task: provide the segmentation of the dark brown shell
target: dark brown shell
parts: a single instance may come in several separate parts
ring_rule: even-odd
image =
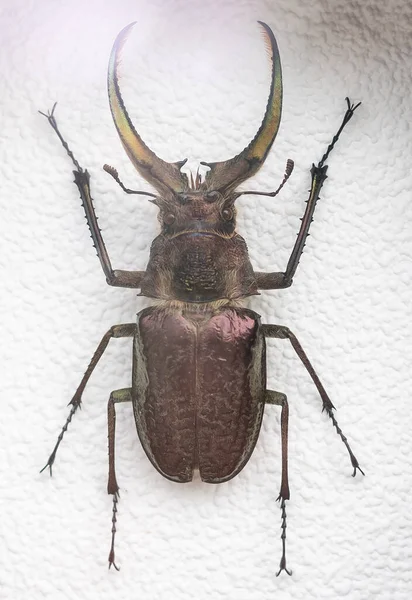
[[[144,449],[156,469],[167,478],[180,482],[192,480],[194,470],[198,468],[203,482],[218,483],[229,480],[242,469],[250,457],[256,443],[263,415],[266,380],[264,339],[261,333],[259,315],[247,309],[224,308],[214,312],[186,313],[158,308],[149,308],[138,314],[138,330],[134,344],[133,402],[137,430]]]

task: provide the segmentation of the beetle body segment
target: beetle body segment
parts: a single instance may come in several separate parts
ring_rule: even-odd
[[[266,383],[265,342],[260,329],[260,317],[253,311],[231,307],[201,311],[171,309],[163,307],[152,307],[139,312],[137,331],[134,342],[132,399],[137,430],[144,449],[156,469],[164,476],[178,482],[192,481],[194,470],[198,469],[202,480],[209,483],[219,483],[231,479],[244,467],[254,449],[262,421]]]
[[[240,235],[225,238],[212,234],[192,232],[172,238],[160,235],[153,241],[148,264],[141,284],[141,294],[147,296],[168,301],[199,303],[205,303],[220,300],[233,300],[258,293],[254,271],[249,259],[246,243]]]

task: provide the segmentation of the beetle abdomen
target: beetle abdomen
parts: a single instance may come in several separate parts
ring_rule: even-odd
[[[243,468],[252,453],[259,431],[263,413],[266,376],[264,339],[260,332],[258,314],[246,309],[224,308],[217,311],[194,312],[172,311],[162,308],[148,308],[139,314],[137,335],[135,340],[133,382],[133,399],[136,423],[140,439],[149,458],[160,473],[174,481],[185,482],[192,479],[194,469],[198,468],[202,479],[207,482],[218,483],[232,478]]]

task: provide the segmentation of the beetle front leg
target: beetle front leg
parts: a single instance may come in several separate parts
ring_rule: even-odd
[[[287,265],[286,272],[281,272],[265,273],[259,272],[255,273],[257,282],[258,289],[279,289],[286,288],[291,286],[308,236],[311,223],[321,189],[327,177],[327,165],[324,164],[337,142],[342,131],[353,115],[360,103],[355,105],[350,102],[349,98],[346,98],[347,105],[347,109],[339,129],[333,138],[322,158],[316,166],[313,164],[311,170],[311,184],[310,191],[305,210],[298,235]]]
[[[57,451],[65,433],[74,415],[81,404],[82,394],[89,379],[93,371],[104,352],[111,338],[133,337],[136,329],[136,323],[114,325],[103,337],[95,352],[79,385],[72,399],[69,404],[71,408],[69,415],[59,435],[55,446],[46,464],[40,472],[42,472],[48,467],[52,476],[52,469],[55,459]]]
[[[112,494],[113,498],[111,541],[111,546],[108,559],[109,563],[109,569],[113,565],[116,570],[120,570],[115,563],[115,555],[114,546],[116,530],[117,514],[117,505],[119,498],[119,488],[116,477],[115,468],[115,434],[116,420],[115,403],[128,402],[132,402],[131,389],[129,388],[112,391],[108,404],[108,436],[109,458],[108,494]]]
[[[55,103],[51,111],[47,114],[39,111],[42,115],[46,117],[49,123],[57,135],[71,160],[76,168],[73,172],[75,178],[74,181],[79,190],[88,225],[95,248],[108,284],[114,286],[132,288],[139,288],[144,274],[144,271],[135,271],[113,270],[97,220],[90,189],[90,176],[87,170],[82,168],[70,149],[67,143],[61,134],[54,115],[55,108],[57,103]]]
[[[281,501],[282,521],[282,533],[281,537],[282,541],[282,555],[279,570],[276,575],[277,577],[284,570],[289,576],[293,573],[286,568],[286,530],[287,526],[286,521],[286,500],[290,500],[290,495],[288,477],[288,431],[289,409],[286,395],[272,390],[266,390],[265,403],[282,406],[281,419],[281,436],[282,458],[282,474],[280,492],[277,501]]]
[[[360,467],[358,461],[353,453],[347,440],[339,426],[333,412],[335,408],[331,401],[313,367],[296,337],[287,327],[278,325],[263,325],[262,330],[265,337],[273,338],[288,339],[308,372],[318,390],[323,402],[323,409],[331,419],[332,423],[345,446],[349,454],[354,471],[352,476],[355,476],[358,469],[364,476],[364,473]]]

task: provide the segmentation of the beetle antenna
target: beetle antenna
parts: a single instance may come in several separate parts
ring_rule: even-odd
[[[120,179],[118,175],[118,171],[113,167],[109,165],[105,164],[103,167],[104,170],[113,177],[113,178],[119,185],[123,190],[125,193],[130,194],[142,195],[149,196],[154,198],[158,197],[156,195],[148,192],[138,191],[132,190],[128,188],[126,188]]]
[[[252,195],[257,195],[274,197],[280,192],[291,175],[293,171],[294,167],[294,160],[288,159],[286,164],[284,177],[281,183],[277,189],[273,192],[267,192],[247,191],[239,193],[238,196],[245,195],[245,194]]]

